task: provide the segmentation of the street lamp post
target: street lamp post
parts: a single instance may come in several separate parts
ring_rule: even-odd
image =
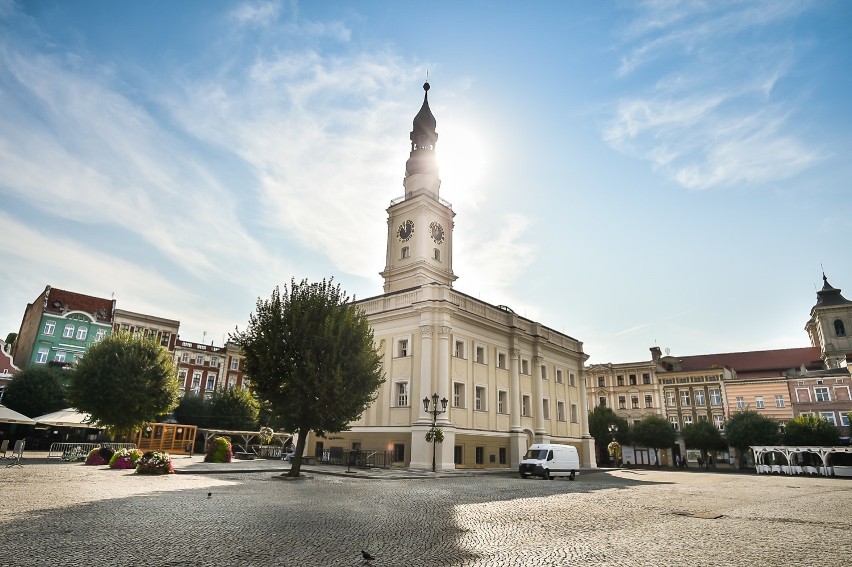
[[[434,393],[431,398],[427,397],[423,398],[424,408],[425,412],[432,415],[432,422],[431,439],[433,447],[432,472],[436,472],[436,443],[437,441],[435,433],[437,416],[446,412],[448,400],[445,398],[440,399],[441,409],[438,408],[439,401],[439,397],[437,393]],[[430,411],[430,400],[432,408]]]

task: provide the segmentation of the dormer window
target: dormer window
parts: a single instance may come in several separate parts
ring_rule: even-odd
[[[843,322],[839,319],[834,321],[835,333],[837,337],[845,337],[846,333],[845,332],[845,327]]]

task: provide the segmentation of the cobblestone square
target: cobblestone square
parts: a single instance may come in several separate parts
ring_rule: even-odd
[[[215,475],[187,474],[151,477],[76,464],[50,463],[0,470],[2,566],[68,565],[225,566],[330,566],[365,565],[359,550],[366,549],[377,557],[371,565],[400,566],[729,565],[848,565],[852,482],[838,479],[643,470],[627,470],[581,474],[577,480],[524,480],[508,475],[449,475],[441,478],[395,479],[391,477],[313,474],[303,480],[281,480],[277,472]]]

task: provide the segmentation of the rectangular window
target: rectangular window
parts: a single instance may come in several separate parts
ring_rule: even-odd
[[[214,389],[215,383],[215,374],[208,374],[207,379],[206,386],[206,390],[211,391]]]
[[[724,416],[720,415],[715,415],[713,416],[714,424],[718,430],[723,431],[724,431]]]
[[[820,412],[819,414],[821,418],[825,419],[833,425],[836,426],[836,420],[834,412]]]
[[[529,365],[529,361],[526,359],[522,359],[521,362],[521,374],[529,374],[530,372]]]
[[[665,390],[666,404],[667,407],[676,407],[676,398],[674,390]]]
[[[504,447],[500,447],[498,451],[499,455],[499,463],[504,465],[507,464],[507,449]]]
[[[522,395],[522,416],[530,417],[530,395]]]
[[[393,462],[405,462],[405,444],[401,443],[393,443]]]
[[[763,397],[759,396],[755,398],[755,404],[756,408],[761,409],[765,407],[764,401]]]
[[[645,402],[645,407],[648,408],[652,408],[653,406],[653,399],[652,395],[646,395],[644,396]]]
[[[816,402],[826,402],[830,401],[829,389],[826,387],[815,387],[814,389],[815,397]]]
[[[397,402],[397,406],[404,407],[409,405],[409,397],[408,388],[409,384],[406,380],[405,382],[397,382],[396,385]]]
[[[736,401],[737,409],[740,410],[744,410],[745,406],[744,397],[738,397],[740,396],[736,397]]]
[[[162,331],[160,342],[161,346],[169,346],[171,334],[169,331]]]
[[[626,397],[622,395],[621,394],[618,398],[619,409],[626,409]]]
[[[45,322],[43,333],[43,334],[48,335],[53,335],[55,331],[55,322],[50,320],[49,320]]]
[[[507,368],[506,359],[506,355],[507,354],[498,352],[497,355],[497,367],[502,369],[506,369]]]
[[[75,327],[71,324],[67,324],[64,328],[63,337],[66,338],[73,338],[74,334]]]
[[[408,339],[400,339],[397,344],[398,349],[397,356],[400,357],[408,357]]]
[[[690,391],[688,390],[682,390],[680,394],[681,394],[681,405],[684,406],[690,406],[691,404],[691,400]]]
[[[623,386],[624,384],[624,379],[623,375],[618,375],[617,378],[617,385],[619,386]]]
[[[705,392],[702,390],[697,390],[694,392],[695,398],[695,405],[699,407],[705,406]]]
[[[433,256],[435,260],[440,262],[441,258],[440,250],[436,248],[435,250],[434,248],[434,256]]]
[[[577,404],[573,403],[570,405],[571,414],[570,418],[572,423],[578,423],[578,408]]]
[[[542,401],[542,407],[543,419],[548,420],[550,419],[549,408],[549,399],[545,398]]]
[[[475,360],[477,363],[484,364],[486,363],[485,351],[485,347],[481,346],[476,346],[475,353]]]
[[[100,342],[105,336],[105,330],[101,329],[99,329],[96,334],[95,342]]]
[[[637,376],[634,374],[630,374],[629,377],[629,384],[632,385],[636,385],[637,383]]]
[[[557,421],[565,421],[565,405],[563,401],[557,401]]]
[[[632,396],[631,397],[631,403],[632,409],[638,409],[639,407],[639,400],[638,396],[634,395]]]
[[[605,396],[600,396],[599,399],[599,406],[602,407],[606,407],[607,405]]]
[[[65,362],[66,353],[62,351],[60,351],[56,353],[54,361],[58,362]]]
[[[673,428],[675,431],[679,431],[679,421],[677,417],[672,415],[669,419],[671,423]]]
[[[196,358],[195,364],[198,365],[203,365],[203,361],[204,359],[203,355],[197,355]]]
[[[196,371],[193,375],[192,384],[192,389],[197,391],[200,387],[202,375],[200,371]]]
[[[716,389],[711,389],[709,392],[710,396],[710,400],[711,406],[717,406],[721,405],[721,399],[720,390]]]
[[[485,411],[487,409],[486,404],[486,388],[482,386],[475,386],[474,390],[475,396],[475,410],[481,411]]]
[[[481,465],[484,464],[484,447],[482,446],[476,446],[475,449],[475,461],[477,465]]]
[[[603,376],[599,376],[598,379],[598,387],[605,387],[605,379]]]
[[[683,419],[684,427],[693,423],[693,417],[690,415],[685,415],[684,414]]]
[[[463,446],[459,445],[454,445],[454,464],[459,465],[463,463]]]
[[[849,414],[841,412],[840,417],[840,425],[844,427],[848,427],[850,424]]]
[[[231,361],[230,366],[230,370],[238,370],[239,368],[239,359],[237,358],[232,358]]]
[[[179,380],[185,389],[188,385],[187,382],[187,378],[188,374],[186,370],[180,370],[179,373]]]
[[[458,358],[465,358],[465,352],[464,345],[465,347],[464,341],[458,340],[455,343],[455,347],[454,356]]]
[[[77,340],[85,340],[87,336],[88,332],[88,328],[82,326],[77,329],[77,337],[76,335]]]
[[[561,369],[557,369],[556,372],[556,383],[563,383],[563,372]]]
[[[508,406],[507,399],[508,395],[506,390],[500,390],[497,394],[497,412],[501,414],[508,414]]]
[[[453,384],[453,407],[464,408],[465,392],[465,384],[457,382]]]
[[[707,415],[701,414],[699,415],[698,416],[698,420],[699,422],[703,421],[707,421]]]
[[[547,367],[543,365],[541,367],[540,365],[541,377],[542,379],[547,380]]]
[[[776,395],[775,398],[775,402],[776,408],[783,408],[785,407],[785,403],[783,395]]]
[[[188,363],[189,357],[188,353],[184,352],[181,355],[181,362],[184,363]]]
[[[569,373],[569,385],[571,386],[575,386],[575,374],[573,373]]]
[[[210,366],[215,368],[218,367],[219,362],[217,357],[212,357],[210,361]]]
[[[37,356],[35,362],[38,363],[46,363],[48,356],[49,352],[49,348],[43,347],[44,348],[39,348],[37,352]]]
[[[650,384],[651,384],[651,378],[649,373],[643,373],[643,384],[647,385]]]

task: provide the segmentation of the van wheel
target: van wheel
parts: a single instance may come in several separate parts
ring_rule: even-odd
[[[544,470],[542,474],[543,481],[544,480],[550,480],[551,478],[551,477],[548,470]]]
[[[522,479],[526,479],[528,475],[527,475],[523,473],[519,473],[519,475]]]
[[[575,471],[572,471],[569,476],[569,480],[574,481],[575,479]]]

